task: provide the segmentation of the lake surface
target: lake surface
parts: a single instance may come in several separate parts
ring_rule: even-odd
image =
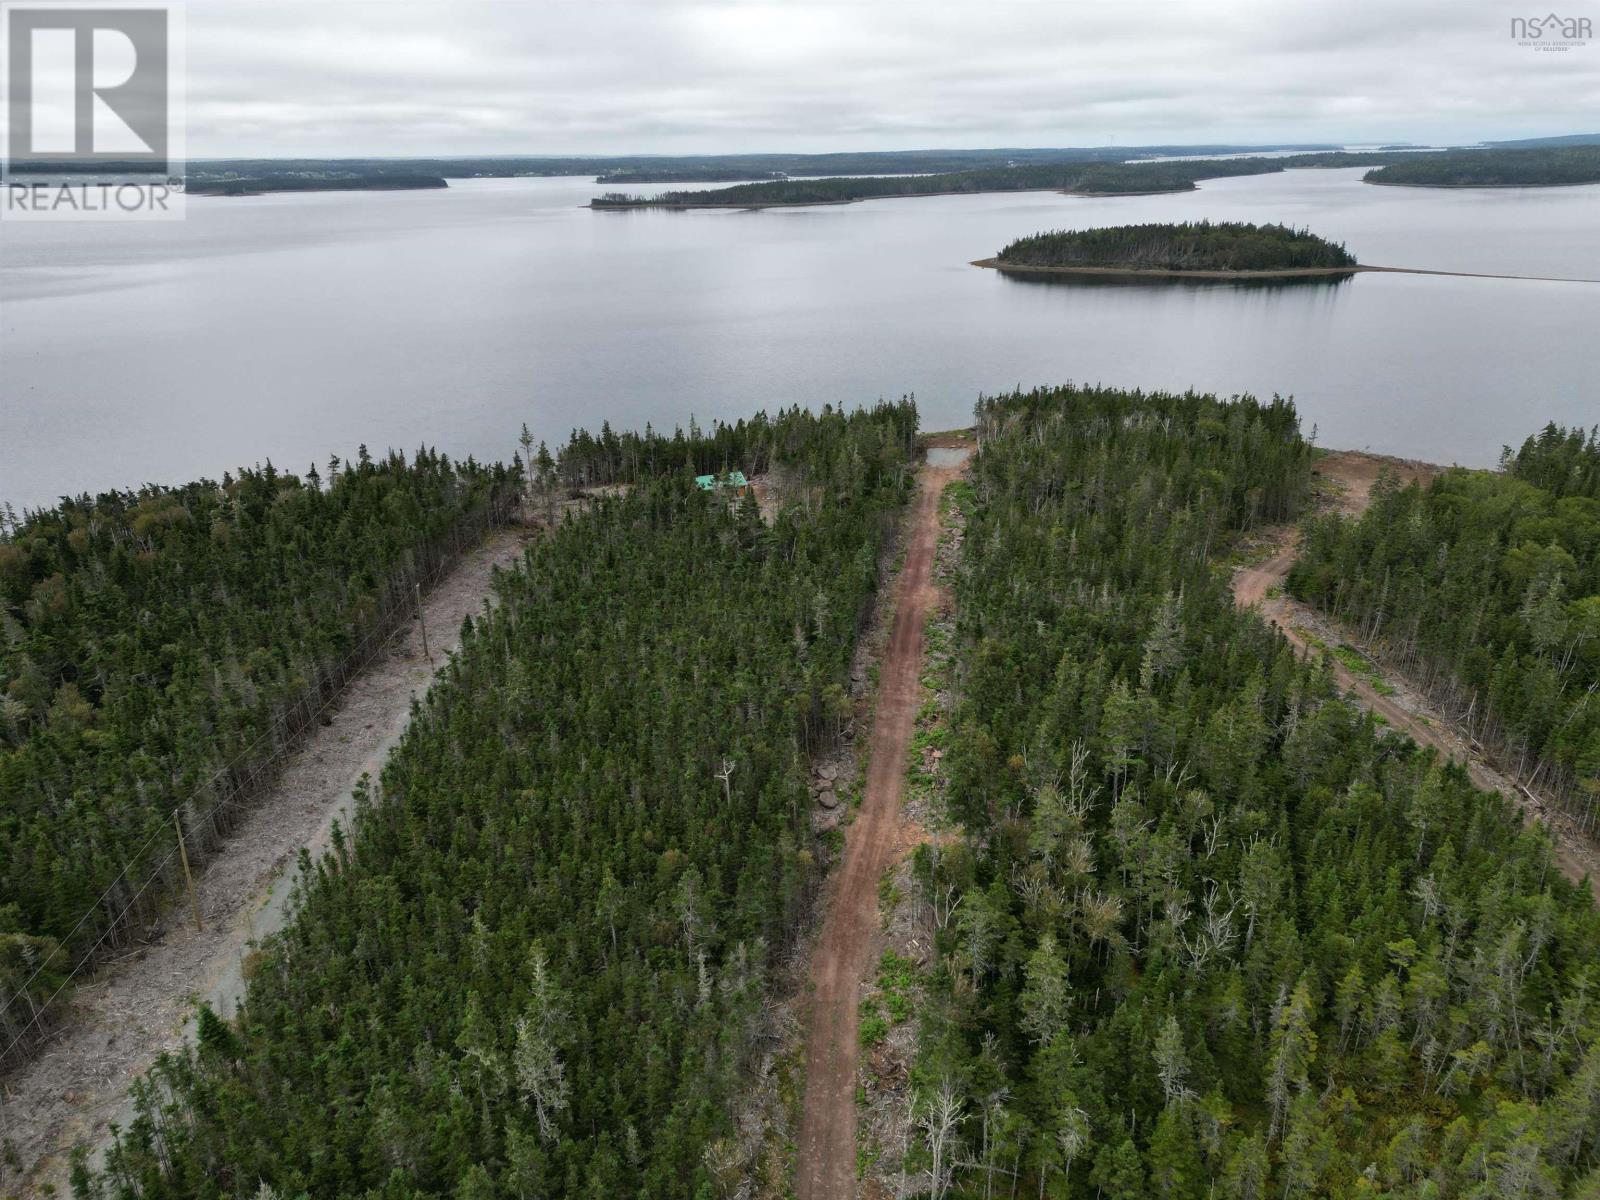
[[[555,444],[576,425],[669,428],[786,405],[854,404],[914,392],[929,430],[967,424],[978,394],[1068,381],[1293,397],[1321,443],[1481,466],[1545,422],[1599,422],[1600,285],[1391,275],[1286,287],[1024,282],[967,265],[1017,236],[1052,228],[1205,218],[1289,222],[1347,244],[1363,263],[1600,280],[1600,188],[1456,191],[1364,186],[1357,168],[1216,180],[1189,194],[1095,199],[1042,193],[878,200],[851,205],[751,212],[592,212],[580,206],[601,188],[588,179],[470,180],[441,191],[192,198],[183,224],[7,225],[0,229],[0,498],[31,507],[67,493],[206,476],[267,459],[294,472],[357,449],[435,445],[452,455],[509,458],[522,423]]]

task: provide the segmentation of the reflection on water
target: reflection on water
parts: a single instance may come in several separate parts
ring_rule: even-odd
[[[894,199],[827,207],[749,212],[638,212],[622,220],[581,207],[597,189],[591,179],[467,180],[440,191],[193,198],[183,223],[6,226],[0,244],[0,499],[36,505],[66,492],[211,475],[265,459],[294,472],[334,454],[431,444],[455,455],[508,458],[522,424],[554,444],[578,424],[664,427],[746,415],[757,407],[854,403],[915,393],[928,430],[967,425],[979,393],[1065,382],[1292,395],[1322,444],[1481,464],[1546,421],[1593,423],[1592,331],[1600,325],[1600,286],[1370,274],[1345,281],[1025,281],[967,265],[1021,236],[1052,228],[1205,219],[1287,223],[1343,243],[1362,260],[1406,267],[1600,278],[1599,187],[1481,192],[1363,186],[1359,169],[1242,177],[1162,196],[1085,198],[1039,193]]]
[[[1212,288],[1265,291],[1292,289],[1335,289],[1351,281],[1358,272],[1310,276],[1219,278],[1212,276],[1166,275],[1130,275],[1126,273],[1106,273],[1078,272],[1054,274],[1004,270],[997,272],[1010,281],[1026,285],[1062,286],[1072,288],[1144,288],[1156,290],[1177,288],[1207,289]]]

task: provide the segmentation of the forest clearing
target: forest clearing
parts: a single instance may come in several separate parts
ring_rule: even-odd
[[[1398,673],[1363,653],[1367,671],[1354,670],[1335,653],[1327,654],[1338,684],[1387,724],[1413,738],[1420,745],[1438,750],[1446,759],[1464,764],[1476,786],[1500,793],[1551,831],[1555,861],[1568,879],[1577,882],[1588,876],[1592,888],[1600,898],[1600,847],[1559,810],[1542,802],[1530,789],[1498,767],[1482,746],[1457,727]],[[1328,649],[1328,640],[1349,639],[1349,630],[1330,626],[1329,618],[1286,593],[1283,586],[1299,556],[1299,526],[1289,524],[1266,533],[1275,550],[1261,562],[1239,569],[1233,580],[1235,599],[1243,607],[1255,607],[1302,653]],[[1368,509],[1374,485],[1382,472],[1389,471],[1401,482],[1427,484],[1444,468],[1354,451],[1332,451],[1319,460],[1312,470],[1338,490],[1330,500],[1345,517],[1358,518]]]
[[[382,654],[350,682],[262,799],[219,855],[195,881],[203,931],[195,931],[185,904],[174,909],[160,938],[110,963],[76,991],[69,1015],[35,1058],[10,1073],[4,1083],[4,1137],[15,1146],[25,1185],[38,1191],[51,1184],[65,1195],[67,1147],[105,1142],[110,1123],[127,1124],[127,1085],[147,1072],[160,1053],[176,1049],[193,1030],[194,1003],[207,1000],[222,1014],[231,1014],[247,982],[245,967],[252,943],[281,927],[288,910],[296,856],[303,847],[315,858],[327,850],[334,821],[348,825],[352,792],[363,776],[375,777],[408,722],[412,703],[444,668],[459,641],[462,621],[491,601],[494,571],[511,566],[522,554],[523,536],[515,527],[495,532],[461,559],[422,597],[421,620],[399,626]],[[432,659],[423,656],[424,627]]]
[[[843,861],[829,885],[826,914],[814,948],[811,975],[813,989],[806,1042],[806,1079],[795,1188],[799,1200],[843,1200],[856,1194],[856,1077],[859,1054],[858,1015],[859,992],[879,934],[878,884],[886,868],[909,848],[900,806],[912,725],[919,703],[924,624],[937,593],[931,570],[940,533],[939,500],[945,486],[962,472],[962,464],[925,465],[919,473],[919,490],[907,516],[906,559],[898,581],[892,630],[880,672],[864,796],[854,822],[848,829]]]

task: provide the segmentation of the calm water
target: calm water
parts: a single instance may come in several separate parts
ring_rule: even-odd
[[[1321,443],[1481,465],[1545,421],[1589,424],[1600,420],[1594,337],[1600,326],[1600,285],[1366,275],[1339,285],[1280,287],[1030,284],[966,265],[1016,236],[1048,228],[1201,217],[1292,222],[1346,243],[1365,262],[1449,270],[1600,278],[1600,189],[1441,191],[1364,186],[1353,170],[1217,180],[1188,195],[1085,200],[1046,193],[874,201],[845,206],[759,212],[593,213],[578,206],[599,189],[588,179],[463,181],[442,192],[193,198],[183,225],[14,226],[0,231],[0,498],[33,506],[67,492],[210,475],[267,458],[292,471],[356,449],[433,444],[456,455],[509,457],[522,422],[554,442],[577,424],[668,427],[788,404],[852,403],[915,392],[930,429],[966,424],[978,393],[1063,381],[1293,395]]]

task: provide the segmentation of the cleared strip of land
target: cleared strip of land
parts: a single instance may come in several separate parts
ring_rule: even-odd
[[[806,1079],[795,1183],[798,1200],[848,1200],[856,1195],[856,1079],[859,1057],[858,998],[878,932],[878,883],[902,843],[901,803],[911,734],[919,702],[925,622],[938,593],[931,571],[940,532],[939,498],[946,485],[961,473],[962,465],[926,465],[920,473],[920,487],[908,517],[906,558],[897,583],[894,619],[880,674],[864,795],[854,822],[847,831],[843,860],[829,892],[829,907],[815,945],[811,970],[813,990],[806,1040]]]
[[[1398,674],[1373,663],[1383,687],[1351,670],[1333,654],[1332,669],[1340,687],[1364,707],[1423,746],[1436,748],[1444,758],[1464,764],[1475,786],[1501,793],[1551,832],[1555,861],[1564,875],[1575,883],[1588,876],[1591,888],[1600,900],[1600,848],[1561,815],[1522,785],[1496,768],[1481,748],[1457,729]],[[1271,531],[1275,547],[1267,559],[1237,571],[1232,582],[1235,600],[1242,607],[1256,607],[1301,653],[1310,653],[1320,639],[1314,631],[1318,625],[1332,626],[1325,616],[1281,592],[1283,584],[1298,557],[1298,530],[1292,525]],[[1339,487],[1338,507],[1353,519],[1365,511],[1379,473],[1387,467],[1407,482],[1429,480],[1441,467],[1346,451],[1329,454],[1317,463],[1316,472]]]
[[[364,774],[375,777],[408,722],[412,697],[423,694],[458,642],[462,620],[490,600],[493,571],[519,560],[523,541],[514,528],[496,533],[465,556],[423,597],[422,621],[400,627],[383,653],[349,684],[321,726],[291,755],[272,789],[252,808],[243,826],[196,882],[204,931],[197,932],[182,907],[175,910],[161,939],[106,967],[76,992],[70,1017],[36,1058],[8,1076],[0,1103],[0,1139],[10,1139],[21,1162],[23,1194],[42,1194],[47,1183],[66,1195],[67,1152],[78,1144],[101,1148],[111,1122],[127,1123],[127,1085],[186,1037],[193,1001],[204,999],[230,1014],[246,983],[244,964],[251,942],[281,927],[287,912],[295,858],[303,846],[316,856],[326,849],[335,820],[347,821],[352,790]],[[421,630],[425,624],[432,661],[424,656]],[[5,1194],[20,1185],[5,1177]]]

